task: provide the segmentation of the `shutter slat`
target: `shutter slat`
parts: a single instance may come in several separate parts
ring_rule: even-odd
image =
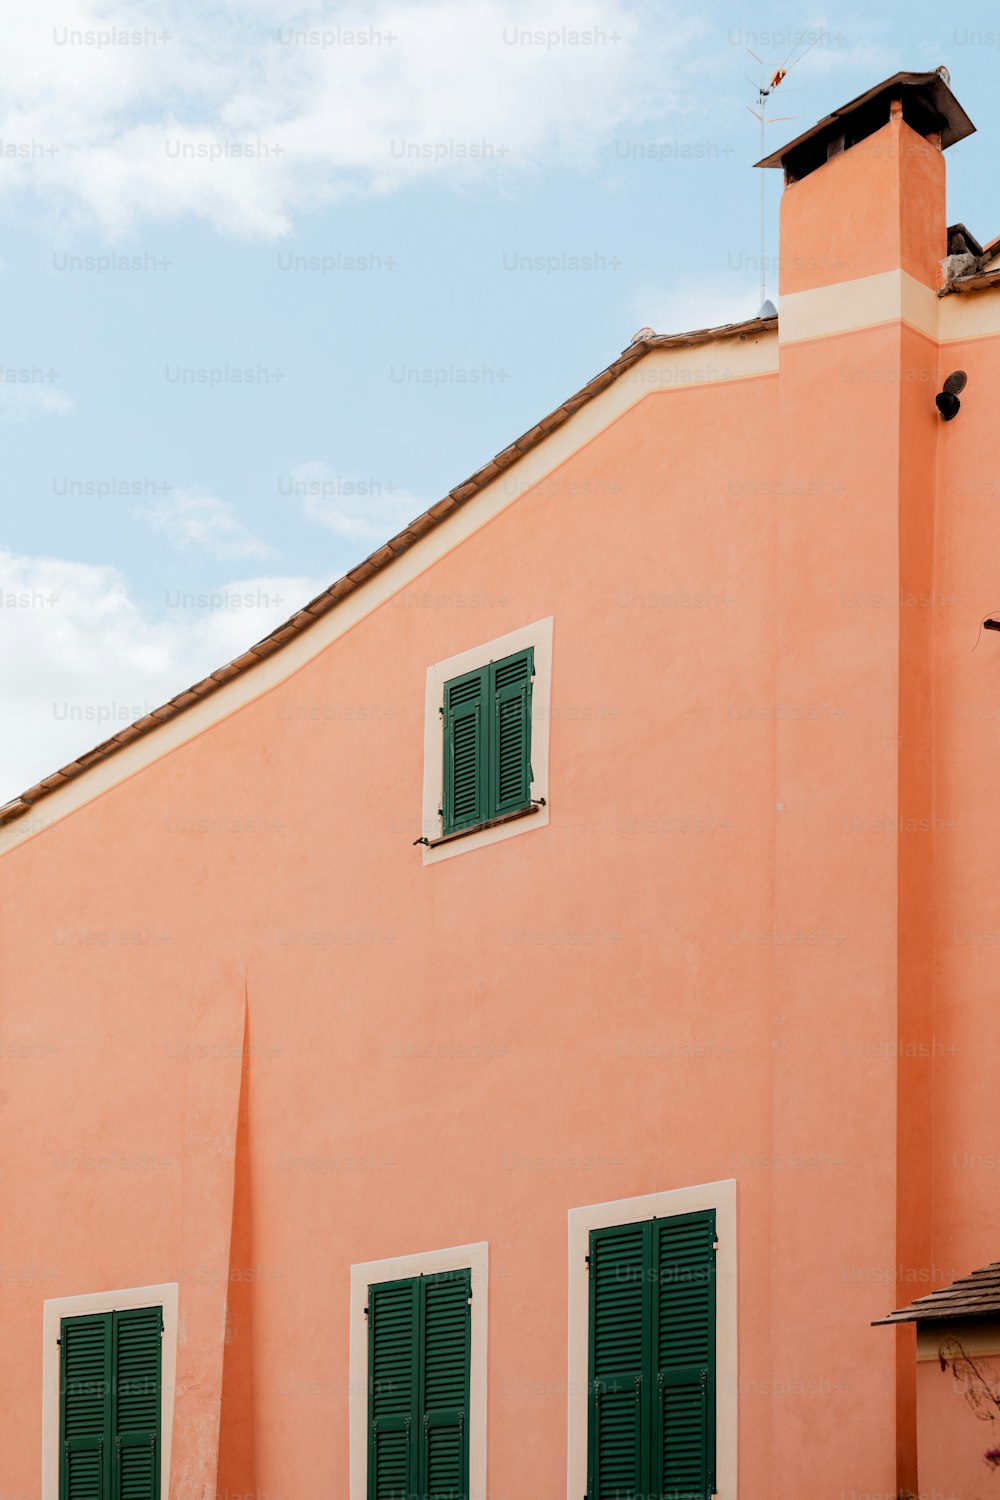
[[[488,670],[484,669],[446,683],[444,697],[444,775],[443,823],[445,833],[484,821],[487,815],[488,728],[485,719]]]
[[[657,1369],[657,1407],[655,1415],[653,1474],[663,1500],[708,1500],[714,1488],[715,1442],[715,1212],[706,1212],[657,1221],[654,1226],[655,1291],[653,1301],[654,1346]]]
[[[161,1398],[161,1309],[156,1307],[116,1311],[112,1314],[114,1363],[113,1400],[113,1425],[115,1440],[113,1500],[158,1500],[160,1488]]]
[[[111,1313],[63,1319],[61,1323],[60,1421],[61,1433],[60,1474],[60,1500],[108,1500],[111,1475],[111,1430],[110,1423],[112,1372]]]
[[[643,1273],[646,1226],[639,1224],[592,1232],[590,1243],[590,1410],[588,1462],[590,1500],[627,1500],[644,1493],[643,1451],[644,1435],[642,1374],[648,1359],[648,1336]]]
[[[471,1271],[465,1270],[421,1277],[423,1302],[423,1435],[419,1495],[427,1500],[464,1500],[468,1492],[468,1413],[470,1389]]]
[[[417,1376],[418,1302],[415,1281],[411,1279],[374,1285],[369,1290],[369,1500],[413,1500],[417,1409]]]
[[[497,816],[529,805],[531,790],[530,749],[531,679],[533,667],[533,649],[492,664],[490,672],[493,707],[490,753],[490,815]]]

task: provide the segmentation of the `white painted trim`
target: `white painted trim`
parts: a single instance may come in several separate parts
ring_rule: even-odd
[[[443,748],[441,711],[444,701],[444,683],[460,675],[533,646],[535,679],[532,688],[531,762],[533,775],[530,794],[533,800],[546,800],[535,815],[458,837],[433,848],[423,846],[423,864],[428,865],[548,825],[549,819],[549,732],[551,705],[553,618],[549,617],[429,666],[426,675],[424,723],[424,762],[421,825],[421,835],[434,840],[442,835],[442,822],[438,812],[442,800]]]
[[[992,1356],[1000,1354],[1000,1318],[995,1314],[988,1318],[962,1319],[935,1319],[918,1322],[916,1332],[916,1358],[918,1362],[933,1361],[937,1362],[942,1341],[950,1337],[957,1337],[966,1353],[975,1356]]]
[[[735,1178],[572,1209],[568,1212],[569,1252],[568,1347],[567,1500],[578,1500],[587,1493],[589,1296],[589,1274],[586,1262],[590,1230],[715,1208],[719,1247],[716,1263],[717,1392],[716,1425],[717,1494],[720,1500],[735,1500],[737,1490],[738,1427],[737,1254],[737,1195]]]
[[[939,324],[941,344],[996,336],[1000,335],[1000,289],[987,288],[980,291],[950,295],[940,300]]]
[[[933,291],[902,270],[894,270],[780,296],[779,337],[781,344],[817,339],[897,321],[905,323],[932,339],[937,339],[941,301]]]
[[[388,602],[647,395],[778,373],[778,339],[772,331],[700,345],[653,350],[516,462],[515,468],[501,475],[308,628],[254,668],[246,670],[218,690],[49,794],[37,807],[0,829],[0,855],[28,839],[284,682],[373,611]]]
[[[161,1306],[164,1329],[162,1339],[161,1470],[161,1498],[166,1500],[170,1493],[169,1485],[177,1353],[178,1321],[178,1283],[165,1284],[48,1299],[43,1302],[42,1415],[42,1500],[59,1500],[59,1478],[60,1350],[58,1344],[61,1318],[144,1307]]]
[[[486,1431],[487,1415],[488,1246],[487,1241],[474,1244],[419,1253],[353,1265],[351,1269],[349,1362],[349,1446],[350,1500],[367,1500],[368,1406],[368,1352],[367,1321],[364,1313],[370,1284],[451,1270],[470,1269],[472,1282],[469,1441],[469,1500],[486,1500],[487,1464]]]

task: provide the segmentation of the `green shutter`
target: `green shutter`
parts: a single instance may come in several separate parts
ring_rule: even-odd
[[[60,1384],[60,1500],[106,1500],[110,1493],[112,1437],[110,1396],[112,1377],[111,1314],[98,1314],[62,1320],[60,1332],[61,1379]]]
[[[369,1427],[368,1500],[411,1500],[416,1488],[416,1433],[419,1391],[418,1350],[419,1288],[416,1279],[374,1285],[370,1288],[368,1308],[369,1370]]]
[[[485,668],[455,679],[445,685],[444,718],[444,795],[443,820],[445,833],[482,823],[487,818],[488,794],[489,733],[486,719],[486,706],[489,671]]]
[[[644,1276],[646,1257],[647,1225],[635,1224],[591,1232],[590,1241],[590,1327],[588,1492],[591,1500],[630,1500],[647,1495],[644,1457],[647,1445],[643,1406],[643,1379],[649,1356],[649,1333]]]
[[[715,1213],[707,1211],[654,1222],[653,1348],[656,1364],[657,1400],[654,1416],[653,1491],[669,1500],[708,1500],[715,1487]]]
[[[530,755],[531,703],[531,682],[533,670],[533,648],[490,665],[490,683],[493,705],[490,747],[490,816],[497,816],[527,806],[530,800],[531,780]]]
[[[114,1378],[112,1396],[112,1422],[115,1438],[113,1500],[159,1500],[160,1490],[161,1337],[162,1323],[161,1307],[116,1311],[112,1316]]]
[[[468,1500],[471,1289],[471,1271],[463,1270],[372,1285],[369,1289],[369,1411],[368,1500]]]
[[[589,1500],[709,1500],[715,1485],[715,1210],[593,1231],[590,1238],[590,1325],[588,1483]]]
[[[161,1451],[161,1349],[162,1309],[157,1306],[62,1319],[61,1328],[60,1428],[61,1432],[60,1500],[159,1500]]]
[[[421,1277],[423,1298],[422,1443],[419,1494],[427,1500],[464,1500],[468,1495],[468,1416],[470,1381],[471,1271],[466,1270]]]
[[[530,759],[532,678],[534,669],[533,647],[445,683],[443,712],[444,746],[443,831],[448,834],[529,806],[532,780]]]

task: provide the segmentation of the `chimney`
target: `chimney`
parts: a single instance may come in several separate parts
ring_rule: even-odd
[[[960,424],[943,424],[935,403],[942,376],[938,332],[942,259],[977,253],[966,232],[947,235],[944,150],[974,130],[940,72],[895,74],[758,164],[783,170],[778,327],[782,493],[769,514],[780,581],[773,604],[777,704],[837,704],[837,717],[811,736],[795,723],[776,726],[774,759],[781,814],[775,825],[772,907],[775,931],[804,931],[816,923],[844,935],[844,944],[822,949],[810,978],[779,949],[773,959],[772,996],[804,1067],[774,1073],[771,1106],[774,1121],[808,1120],[817,1157],[842,1139],[844,1112],[865,1116],[885,1163],[885,1181],[872,1186],[854,1160],[842,1176],[870,1263],[899,1266],[907,1278],[931,1262],[929,1061],[915,1048],[933,1032],[933,842],[906,831],[935,808],[931,758],[934,612],[933,593],[937,461],[965,439]],[[896,1349],[832,1352],[823,1373],[845,1390],[852,1419],[816,1432],[809,1454],[776,1448],[786,1490],[807,1489],[818,1471],[855,1473],[859,1490],[918,1493],[914,1351],[900,1339]],[[772,1274],[783,1293],[770,1309],[774,1366],[809,1379],[801,1329],[815,1313],[815,1283],[839,1275],[818,1237],[812,1246],[813,1278],[796,1276],[798,1247],[772,1243]],[[866,1035],[896,1039],[906,1063],[843,1070],[827,1104],[802,1082],[829,1064],[815,1020],[823,1012]],[[770,1198],[777,1221],[807,1207],[821,1224],[831,1190],[822,1173],[774,1175]]]
[[[950,89],[945,68],[928,73],[899,72],[841,108],[756,165],[783,169],[786,188],[781,207],[780,294],[794,293],[890,271],[903,270],[920,283],[936,290],[941,280],[940,263],[948,253],[943,150],[972,133],[975,128]]]

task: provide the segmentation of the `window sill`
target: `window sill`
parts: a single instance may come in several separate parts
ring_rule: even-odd
[[[469,835],[482,832],[539,813],[542,804],[534,803],[528,806],[477,824],[462,828],[428,841],[426,847],[432,849]]]

